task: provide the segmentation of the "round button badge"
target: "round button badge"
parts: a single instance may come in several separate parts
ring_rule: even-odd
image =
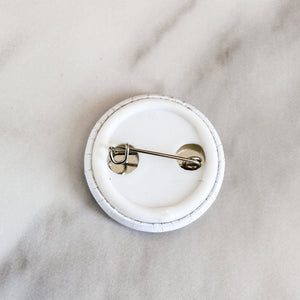
[[[204,115],[191,105],[169,97],[156,95],[143,95],[128,99],[118,104],[105,113],[96,124],[90,134],[86,148],[84,162],[85,175],[91,192],[102,209],[112,218],[123,225],[137,230],[151,232],[163,232],[177,229],[187,225],[199,218],[210,206],[214,201],[220,189],[224,175],[225,160],[222,145],[217,133],[212,125]]]

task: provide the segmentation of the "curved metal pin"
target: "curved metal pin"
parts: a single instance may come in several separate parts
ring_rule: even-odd
[[[130,152],[129,145],[127,144],[125,144],[125,148],[124,148],[125,150],[124,159],[120,161],[116,161],[114,157],[118,154],[118,153],[115,148],[116,147],[109,147],[109,153],[111,161],[115,164],[126,164],[128,159],[129,153]],[[117,147],[120,148],[122,147]]]
[[[109,154],[111,161],[115,164],[126,164],[130,152],[137,153],[135,152],[153,155],[163,157],[179,160],[184,162],[183,164],[183,168],[189,170],[195,170],[201,167],[201,163],[202,161],[201,157],[197,156],[192,156],[187,158],[185,157],[168,154],[164,153],[156,152],[148,150],[140,149],[129,146],[129,144],[125,144],[125,146],[109,147]],[[124,158],[120,161],[116,161],[114,157],[121,154],[124,154]],[[116,149],[119,149],[126,150],[121,152]]]

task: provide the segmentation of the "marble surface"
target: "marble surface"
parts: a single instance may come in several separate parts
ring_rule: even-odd
[[[219,1],[215,0],[116,1],[32,1],[1,0],[0,5],[0,205],[0,299],[300,299],[300,182],[300,1],[280,0]],[[90,129],[106,110],[120,101],[135,95],[149,93],[164,94],[184,100],[194,105],[212,121],[223,142],[227,164],[224,182],[218,198],[208,212],[197,221],[181,230],[160,234],[136,232],[119,225],[102,212],[89,192],[83,173],[83,153]]]

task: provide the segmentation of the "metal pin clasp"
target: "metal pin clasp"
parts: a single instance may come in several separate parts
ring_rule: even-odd
[[[125,149],[124,158],[123,160],[117,161],[115,160],[115,156],[120,154],[118,150],[117,151],[115,147],[109,147],[109,154],[111,161],[115,164],[123,164],[127,163],[128,158],[130,151],[129,144],[125,144],[124,149]],[[123,149],[123,146],[119,146],[116,148],[121,149],[119,148]]]
[[[141,153],[158,156],[168,158],[175,159],[179,161],[182,161],[181,167],[187,170],[196,170],[201,167],[201,163],[202,161],[201,157],[197,156],[184,157],[170,154],[163,153],[147,150],[136,148],[127,144],[123,144],[125,145],[120,145],[116,147],[109,147],[109,155],[111,162],[118,165],[122,164],[126,164],[129,156],[132,152],[132,154]],[[114,156],[118,156],[123,155],[125,156],[120,160],[116,160]]]

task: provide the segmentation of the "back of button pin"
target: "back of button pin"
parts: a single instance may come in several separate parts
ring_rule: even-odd
[[[85,154],[85,174],[91,191],[98,203],[108,215],[125,226],[142,231],[157,232],[173,230],[185,226],[200,217],[214,201],[219,191],[224,173],[224,157],[221,143],[212,125],[196,108],[179,100],[157,95],[145,95],[128,99],[109,110],[96,124],[89,137]],[[125,157],[125,144],[121,150],[116,147],[123,142],[131,142],[133,146],[169,153],[187,158],[194,156],[201,157],[201,168],[191,172],[184,170],[185,162],[173,159],[158,158],[131,151],[123,164],[116,164],[111,161],[108,146],[115,146],[114,161],[121,162]],[[180,146],[189,143],[194,143],[201,147],[201,151],[188,145]],[[118,176],[118,174],[127,174],[132,171],[128,176]]]

